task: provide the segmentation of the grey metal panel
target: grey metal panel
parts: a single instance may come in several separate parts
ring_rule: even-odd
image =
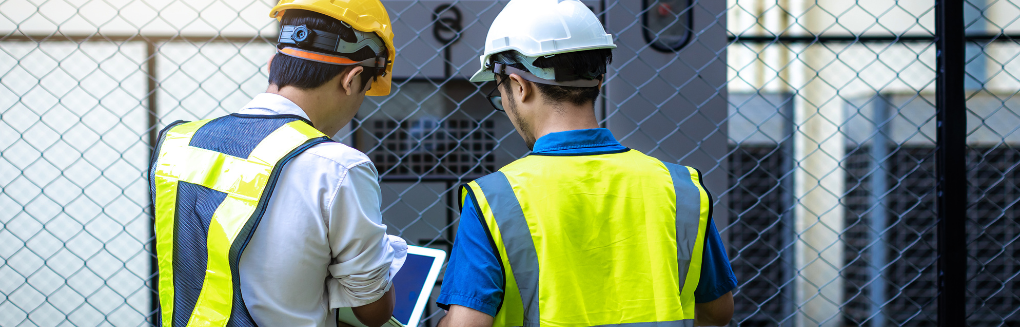
[[[620,1],[607,9],[607,32],[614,35],[618,48],[614,50],[614,61],[611,67],[607,93],[607,125],[622,144],[668,162],[672,162],[697,168],[705,174],[705,184],[713,194],[722,194],[713,213],[717,226],[727,226],[726,191],[728,183],[726,119],[727,115],[726,62],[726,1],[692,1],[693,25],[692,38],[685,47],[675,52],[660,52],[652,48],[642,35],[641,21],[642,1]]]
[[[383,0],[394,26],[395,46],[398,50],[394,66],[394,77],[399,79],[404,78],[426,78],[445,79],[444,64],[443,41],[435,39],[434,32],[433,15],[439,6],[452,5],[461,13],[460,25],[461,29],[460,38],[453,43],[449,52],[450,77],[467,79],[480,68],[478,59],[484,49],[484,43],[490,24],[509,1],[396,0]],[[585,0],[584,3],[597,12],[602,8],[601,1]],[[453,17],[454,14],[447,12],[440,17]],[[442,35],[454,35],[445,31]]]
[[[465,120],[493,124],[492,135],[496,142],[496,146],[489,155],[495,160],[486,164],[492,166],[494,171],[528,153],[526,145],[504,113],[494,111],[485,98],[486,93],[493,88],[492,82],[480,85],[462,80],[450,81],[441,86],[425,80],[400,81],[401,86],[395,86],[391,95],[384,97],[367,97],[357,118],[363,126],[356,131],[356,147],[367,154],[378,165],[384,162],[378,155],[398,153],[396,149],[385,150],[380,142],[380,138],[373,134],[374,123],[379,122],[430,120],[436,121],[443,120]],[[396,171],[389,172],[381,170],[379,174],[385,177],[400,174]],[[394,135],[382,134],[386,138],[395,138]],[[377,110],[373,102],[379,102]],[[467,174],[478,178],[479,174]]]
[[[394,62],[393,75],[395,79],[418,78],[430,77],[434,78],[443,76],[443,57],[439,49],[443,46],[432,37],[432,10],[437,6],[447,1],[384,0],[384,5],[387,9],[393,26],[394,42],[397,52]]]
[[[447,219],[447,204],[441,195],[446,189],[446,183],[440,182],[381,182],[380,186],[382,195],[382,211],[383,223],[387,225],[387,234],[402,236],[408,244],[436,246],[428,243],[434,240],[442,240],[447,228],[455,228],[455,226],[448,226]]]

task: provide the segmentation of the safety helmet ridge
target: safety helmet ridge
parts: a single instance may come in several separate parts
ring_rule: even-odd
[[[578,51],[600,49],[610,49],[617,48],[611,35],[606,33],[600,21],[590,9],[578,0],[511,0],[494,20],[485,39],[484,52],[479,58],[481,67],[471,78],[472,82],[494,81],[493,67],[489,63],[489,58],[494,54],[509,50],[513,50],[530,59],[529,63],[538,57]],[[539,76],[546,75],[541,72],[532,72]]]
[[[381,39],[387,51],[387,58],[384,73],[376,77],[366,95],[371,96],[384,96],[390,93],[392,74],[392,66],[395,58],[394,35],[391,22],[387,12],[380,0],[282,0],[271,9],[270,16],[282,22],[285,11],[291,9],[305,10],[320,13],[341,21],[357,31],[374,33]]]

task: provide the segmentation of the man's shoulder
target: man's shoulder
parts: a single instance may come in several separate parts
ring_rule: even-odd
[[[691,170],[698,171],[696,168],[678,163],[663,160],[646,154],[640,151],[633,149],[628,150],[630,151],[624,152],[629,155],[627,163],[630,165],[634,165],[641,164],[649,166],[639,170],[646,171],[655,170],[653,169],[648,169],[656,166],[663,167],[670,171],[687,172]]]
[[[485,175],[484,175],[473,180],[473,182],[477,183],[482,181],[491,179],[496,178],[505,178],[502,169]]]
[[[628,171],[655,171],[656,166],[660,168],[665,167],[669,169],[682,169],[686,170],[687,166],[666,162],[634,149],[624,149],[626,150],[606,153],[597,153],[591,154],[585,153],[573,155],[563,155],[533,154],[522,157],[500,168],[499,172],[514,174],[521,171],[534,171],[536,167],[549,167],[555,169],[560,169],[568,162],[561,159],[573,159],[583,161],[604,155],[619,156],[615,164],[621,164],[633,168]]]
[[[339,142],[325,142],[312,147],[295,157],[295,161],[321,161],[330,162],[348,170],[356,166],[372,162],[368,156],[362,152],[347,145]]]
[[[352,170],[361,167],[369,169],[377,175],[374,165],[366,154],[345,144],[337,142],[325,142],[316,145],[295,156],[287,165],[287,171],[300,171],[302,175],[312,178],[325,178],[329,180],[340,180]]]
[[[489,174],[478,179],[480,179],[506,173],[513,174],[521,170],[529,170],[529,167],[533,165],[539,165],[544,164],[543,160],[535,160],[543,157],[544,156],[532,155],[528,155],[517,159],[502,167],[497,171]]]

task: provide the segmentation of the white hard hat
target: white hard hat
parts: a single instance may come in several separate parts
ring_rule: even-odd
[[[524,56],[534,58],[562,53],[596,49],[609,49],[616,48],[611,35],[606,33],[600,21],[589,8],[577,0],[511,0],[494,20],[487,34],[484,52],[480,58],[481,68],[471,77],[470,82],[482,82],[495,80],[491,67],[487,67],[489,58],[493,54],[509,50],[515,50]]]

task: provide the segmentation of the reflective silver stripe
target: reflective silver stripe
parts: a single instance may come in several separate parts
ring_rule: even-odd
[[[475,180],[484,194],[499,228],[509,262],[523,302],[525,326],[537,326],[539,322],[539,267],[535,248],[528,225],[518,201],[508,180],[502,172],[497,172]]]
[[[701,214],[701,194],[698,188],[693,182],[687,167],[675,164],[664,162],[669,171],[672,178],[676,196],[676,222],[677,254],[680,291],[683,290],[698,233]]]
[[[598,325],[601,326],[614,326],[637,327],[694,327],[694,319],[688,319],[686,320],[671,321],[661,322],[653,322],[631,323],[620,324],[606,325]]]

